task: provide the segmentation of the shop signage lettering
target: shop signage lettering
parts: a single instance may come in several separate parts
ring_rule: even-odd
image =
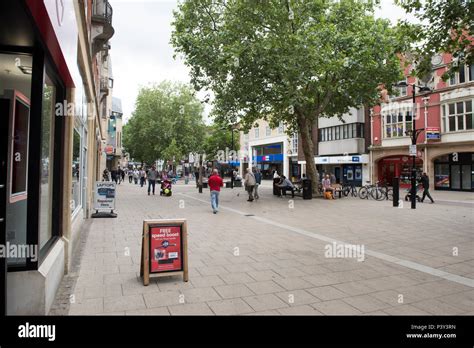
[[[95,200],[94,209],[97,210],[115,210],[115,199],[116,187],[114,182],[96,182],[95,196]]]
[[[186,283],[188,280],[187,249],[187,227],[186,220],[182,219],[177,220],[162,219],[158,220],[145,220],[143,224],[143,234],[142,245],[140,274],[143,278],[144,285],[148,285],[150,275],[162,276],[181,275]]]

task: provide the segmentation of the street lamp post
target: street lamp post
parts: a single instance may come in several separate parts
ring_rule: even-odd
[[[231,134],[232,144],[231,143],[232,150],[232,154],[235,154],[234,153],[234,129],[232,126],[231,130]],[[234,171],[232,169],[231,178],[231,189],[235,188],[234,187],[234,177],[233,173]],[[232,155],[232,162],[234,162],[234,156]]]
[[[426,86],[420,86],[415,84],[411,84],[412,88],[412,101],[413,105],[412,116],[412,127],[411,131],[406,131],[406,134],[411,136],[411,141],[412,145],[416,148],[417,138],[420,133],[425,129],[416,129],[416,88],[419,88],[419,92],[431,92],[430,88]],[[417,153],[412,154],[412,159],[411,182],[411,194],[410,192],[411,200],[411,209],[416,209],[416,186],[417,188],[416,179],[416,161]],[[408,87],[409,85],[404,81],[394,85],[396,87]]]

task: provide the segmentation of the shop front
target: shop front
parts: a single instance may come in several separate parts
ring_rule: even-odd
[[[323,156],[314,158],[321,178],[328,173],[336,183],[343,184],[352,184],[356,186],[362,186],[363,182],[368,180],[368,175],[367,165],[369,161],[368,155],[346,155],[342,156]]]
[[[281,176],[283,173],[283,163],[284,159],[283,152],[283,144],[279,143],[272,144],[268,144],[252,147],[253,154],[252,161],[252,166],[260,169],[263,179],[273,179],[273,171],[277,171]]]
[[[474,191],[474,152],[465,152],[463,153],[453,153],[441,156],[434,159],[434,186],[436,190],[467,191]]]
[[[394,155],[392,156],[388,156],[383,158],[378,161],[378,181],[388,183],[386,184],[391,185],[394,177],[400,177],[400,187],[406,188],[411,186],[410,185],[412,166],[412,157],[405,155]],[[417,178],[420,177],[423,170],[423,162],[421,158],[417,157],[415,163],[417,174]]]
[[[78,31],[75,2],[62,2],[33,0],[3,1],[0,6],[0,115],[2,119],[0,130],[0,243],[14,250],[23,250],[21,254],[10,254],[0,260],[1,271],[0,298],[2,305],[2,313],[32,315],[47,314],[51,306],[62,278],[68,267],[70,253],[78,235],[74,230],[79,230],[82,216],[88,200],[86,185],[88,166],[88,108],[89,102],[79,70],[78,53]]]

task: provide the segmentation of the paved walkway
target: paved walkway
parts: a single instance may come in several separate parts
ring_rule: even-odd
[[[474,266],[473,207],[465,204],[419,204],[415,211],[407,203],[401,208],[393,208],[390,202],[363,201],[357,198],[345,198],[333,201],[278,198],[272,195],[271,187],[262,187],[260,201],[248,203],[243,188],[223,189],[221,196],[221,210],[216,216],[211,213],[208,190],[200,195],[193,185],[175,184],[172,197],[147,196],[145,188],[126,183],[118,186],[117,219],[93,219],[88,221],[73,270],[64,279],[50,314],[68,315],[114,315],[255,314],[284,315],[303,314],[316,315],[349,314],[387,315],[448,314],[474,314]],[[152,278],[149,286],[143,286],[139,275],[142,220],[153,218],[184,218],[188,219],[190,281],[185,284],[180,277]],[[343,243],[359,246],[364,253],[333,257],[328,254]],[[449,199],[456,202],[467,199]]]

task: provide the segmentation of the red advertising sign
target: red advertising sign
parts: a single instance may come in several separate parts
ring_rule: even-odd
[[[183,269],[182,258],[182,249],[181,226],[156,226],[150,225],[150,273],[172,271],[180,271]]]

